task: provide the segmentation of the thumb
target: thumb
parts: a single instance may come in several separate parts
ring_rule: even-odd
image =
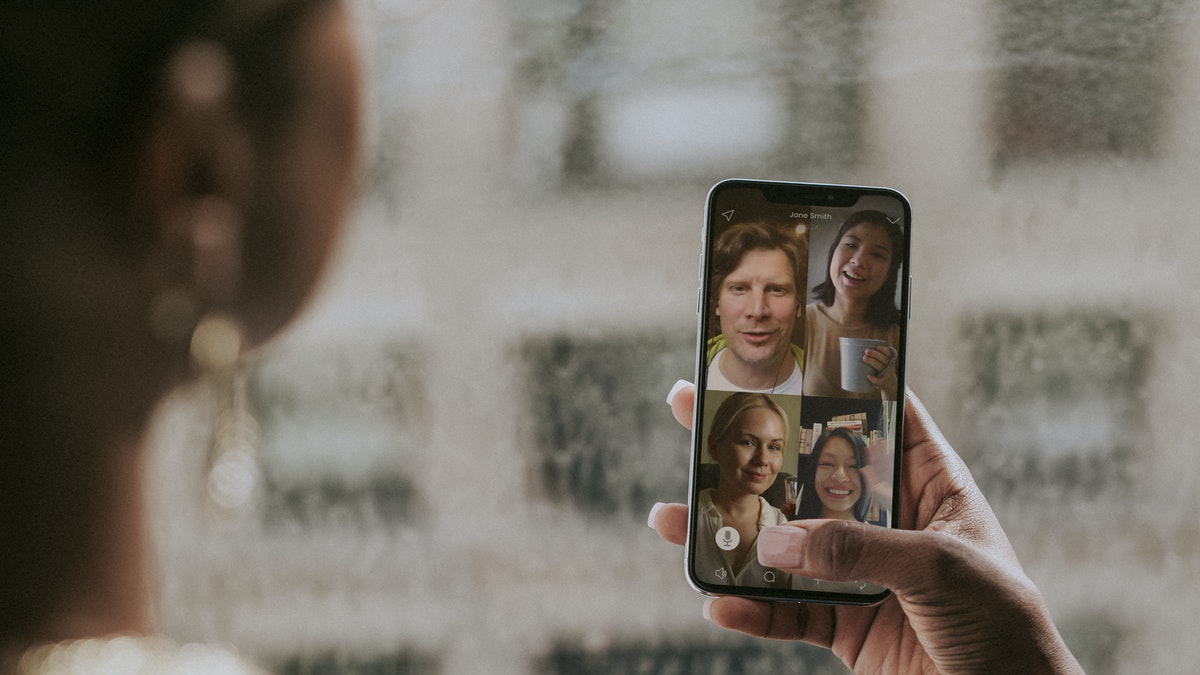
[[[949,558],[959,559],[971,556],[966,545],[950,536],[928,531],[913,531],[890,529],[854,521],[830,520],[804,520],[765,529],[759,535],[757,545],[758,558],[761,564],[804,576],[830,581],[865,581],[880,585],[902,594],[919,591],[929,580],[928,570],[941,566]]]

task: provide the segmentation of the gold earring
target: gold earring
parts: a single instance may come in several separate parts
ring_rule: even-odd
[[[187,220],[191,268],[190,273],[195,291],[204,305],[211,308],[198,317],[191,332],[189,348],[193,363],[203,372],[217,373],[231,371],[236,365],[243,347],[243,330],[237,317],[222,308],[228,306],[237,295],[242,275],[242,260],[241,225],[239,215],[227,200],[215,196],[196,200],[190,207]]]
[[[224,383],[226,393],[215,425],[213,441],[210,451],[205,490],[210,505],[217,515],[234,520],[243,520],[254,513],[262,502],[263,480],[259,454],[259,426],[249,405],[245,372],[231,373]]]
[[[237,365],[242,351],[243,332],[237,319],[228,313],[212,312],[200,318],[191,335],[189,350],[193,362],[201,372],[212,373],[227,373],[233,371]]]

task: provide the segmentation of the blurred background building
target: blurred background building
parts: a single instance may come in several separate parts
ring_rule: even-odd
[[[370,82],[370,136],[360,204],[329,282],[296,330],[251,361],[234,382],[204,383],[178,395],[158,418],[154,464],[159,613],[166,632],[180,639],[230,642],[281,673],[845,673],[820,649],[739,638],[708,625],[682,576],[682,554],[644,526],[653,502],[685,499],[687,438],[662,400],[673,381],[692,376],[699,232],[707,187],[723,177],[756,177],[888,185],[904,191],[913,203],[913,307],[908,378],[979,479],[1068,640],[1089,673],[1184,672],[1200,661],[1194,633],[1200,551],[1200,470],[1187,422],[1195,416],[1200,353],[1200,228],[1195,185],[1200,179],[1199,3],[1194,0],[962,0],[927,4],[893,0],[610,0],[360,0],[358,10]]]

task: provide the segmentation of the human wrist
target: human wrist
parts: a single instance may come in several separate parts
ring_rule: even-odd
[[[1048,629],[1052,632],[1042,649],[1045,656],[1045,664],[1043,669],[1039,671],[1048,675],[1085,675],[1084,671],[1059,634],[1051,623]]]
[[[1029,669],[1014,670],[1013,672],[1035,673],[1039,675],[1085,675],[1084,671],[1066,644],[1051,618],[1049,609],[1038,592],[1037,601],[1032,620],[1037,657],[1035,663],[1029,664]]]

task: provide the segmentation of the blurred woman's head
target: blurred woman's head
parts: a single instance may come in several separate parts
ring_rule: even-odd
[[[196,363],[230,366],[244,345],[261,344],[297,313],[324,268],[352,197],[359,138],[359,88],[357,55],[346,9],[340,0],[165,0],[148,3],[119,0],[32,0],[6,3],[0,27],[0,356],[0,548],[0,641],[134,629],[146,619],[139,539],[141,435],[151,412],[164,393]]]
[[[712,421],[708,438],[709,453],[720,467],[719,489],[726,494],[747,494],[760,495],[773,484],[782,465],[789,428],[786,412],[766,394],[739,392],[731,395],[721,403]]]
[[[217,311],[238,321],[248,344],[260,343],[286,323],[308,297],[328,257],[352,196],[359,135],[359,86],[357,57],[345,8],[339,0],[181,0],[151,3],[106,0],[84,3],[48,0],[7,6],[0,34],[0,113],[0,220],[6,233],[0,248],[0,265],[12,278],[0,293],[0,320],[5,344],[38,340],[42,350],[94,349],[105,343],[121,344],[125,357],[151,369],[185,366],[189,336],[201,317]]]
[[[869,501],[866,496],[861,471],[865,463],[866,444],[861,434],[841,427],[825,431],[814,444],[807,467],[802,476],[801,494],[797,512],[799,518],[830,518],[865,521]]]

